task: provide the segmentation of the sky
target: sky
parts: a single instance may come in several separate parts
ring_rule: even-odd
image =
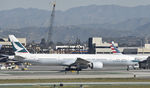
[[[84,6],[96,4],[97,5],[113,5],[111,4],[116,5],[125,6],[132,7],[142,5],[150,5],[150,0],[56,0],[56,9],[59,10],[65,10],[75,7]],[[0,0],[0,9],[1,11],[4,10],[12,9],[17,8],[37,8],[41,9],[50,10],[51,6],[50,8],[50,2],[55,0]]]

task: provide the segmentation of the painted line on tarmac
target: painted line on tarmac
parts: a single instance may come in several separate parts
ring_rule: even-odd
[[[40,86],[44,85],[42,86],[46,85],[44,86],[57,85],[62,85],[60,84],[67,85],[150,85],[150,82],[56,82],[54,83],[14,83],[0,84],[0,86],[29,86],[42,85]]]

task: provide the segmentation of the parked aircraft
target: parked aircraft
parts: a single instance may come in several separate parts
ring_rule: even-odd
[[[137,61],[141,62],[148,59],[147,59],[150,55],[136,54],[135,56],[134,54],[132,55],[132,54],[129,54],[129,56],[131,56],[134,57]],[[111,46],[110,46],[113,54],[123,54],[117,49],[117,47],[114,45],[114,42],[112,41]],[[139,68],[139,65],[138,64],[137,65],[135,65],[133,67],[135,69],[135,68]],[[128,55],[128,54],[127,54]]]
[[[134,65],[138,63],[134,57],[121,54],[120,55],[108,54],[33,54],[29,53],[27,49],[22,45],[14,35],[9,35],[9,38],[12,44],[14,52],[15,52],[15,59],[21,61],[28,62],[33,64],[44,65],[52,65],[67,66],[66,71],[74,70],[79,71],[83,69],[91,68],[92,69],[100,69],[104,67],[102,66],[109,65],[127,65],[125,66]]]
[[[110,46],[113,54],[122,54],[117,48],[114,44],[114,41],[112,41],[111,46]]]
[[[0,54],[0,62],[4,62],[3,61],[5,62],[9,60],[12,60],[14,57],[14,55],[12,55]],[[0,43],[0,51],[2,47],[2,46]]]
[[[126,54],[128,55],[136,58],[137,60],[142,61],[146,60],[150,55],[137,54],[135,55],[136,54],[131,55],[133,54]],[[122,54],[117,48],[114,44],[114,42],[112,40],[111,46],[110,46],[113,54]]]

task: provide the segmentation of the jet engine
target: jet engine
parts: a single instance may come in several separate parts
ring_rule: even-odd
[[[103,63],[101,62],[94,62],[92,63],[88,66],[92,69],[99,69],[103,68]]]

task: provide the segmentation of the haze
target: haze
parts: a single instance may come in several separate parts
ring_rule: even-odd
[[[59,10],[66,10],[70,8],[82,6],[93,5],[93,4],[100,5],[113,5],[111,4],[123,6],[128,6],[132,7],[133,6],[146,5],[150,5],[150,0],[56,0],[57,4],[57,5],[56,9]],[[16,8],[36,8],[48,10],[50,9],[50,2],[55,0],[0,0],[0,10],[6,10]]]

